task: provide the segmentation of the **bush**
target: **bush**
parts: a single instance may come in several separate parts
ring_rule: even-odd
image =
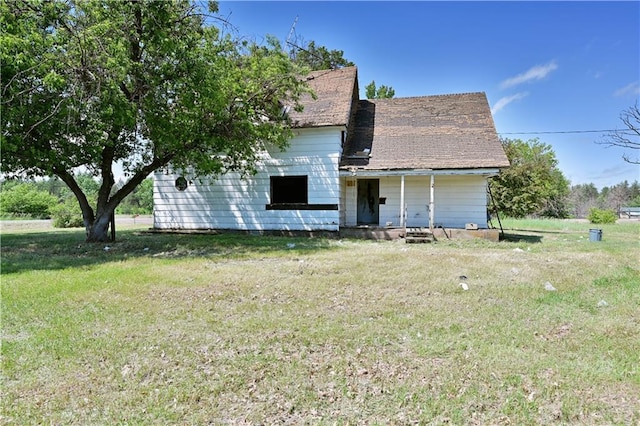
[[[151,178],[147,178],[130,194],[124,199],[116,209],[116,214],[152,214],[153,210],[153,181]]]
[[[81,210],[77,202],[74,198],[70,198],[63,202],[51,208],[51,212],[53,220],[53,226],[57,228],[65,228],[84,227],[84,222],[82,216]]]
[[[608,224],[615,223],[617,219],[617,215],[614,210],[606,209],[591,208],[588,217],[589,221],[594,224]]]
[[[36,189],[33,185],[26,183],[22,183],[5,190],[0,193],[0,212],[4,215],[37,219],[45,219],[51,217],[50,208],[56,205],[58,201],[56,197],[49,194],[48,192]]]

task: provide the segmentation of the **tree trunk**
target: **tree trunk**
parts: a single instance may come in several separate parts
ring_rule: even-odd
[[[86,242],[91,242],[95,243],[104,242],[110,242],[111,240],[110,236],[108,231],[111,218],[111,211],[105,211],[102,215],[96,217],[92,224],[87,227],[87,237]]]

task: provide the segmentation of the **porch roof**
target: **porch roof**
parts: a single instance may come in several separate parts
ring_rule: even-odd
[[[498,175],[500,168],[456,169],[449,168],[447,169],[424,169],[420,168],[398,169],[368,169],[353,167],[342,167],[338,175],[344,177],[351,177],[355,176],[372,178],[394,176],[419,176],[442,175],[479,175],[487,177]]]
[[[458,94],[403,98],[364,100],[359,102],[354,124],[346,141],[340,166],[344,170],[355,169],[374,170],[409,169],[476,169],[509,167],[509,163],[498,137],[485,93]]]

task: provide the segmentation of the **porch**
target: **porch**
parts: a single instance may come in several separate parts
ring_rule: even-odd
[[[439,227],[431,229],[426,228],[385,227],[366,225],[361,226],[345,227],[340,227],[339,234],[339,238],[351,238],[381,240],[391,240],[406,239],[407,235],[407,230],[420,230],[418,232],[431,233],[435,241],[451,239],[459,240],[470,239],[483,239],[495,242],[499,242],[501,232],[497,229],[478,229],[472,230],[460,228],[449,228]]]

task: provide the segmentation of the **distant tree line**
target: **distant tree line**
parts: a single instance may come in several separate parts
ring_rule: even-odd
[[[607,210],[618,217],[622,207],[640,207],[640,184],[636,181],[632,183],[625,181],[610,187],[605,187],[599,190],[593,183],[572,185],[559,168],[555,153],[551,146],[536,139],[525,141],[505,138],[501,140],[503,147],[511,165],[491,180],[490,185],[492,198],[491,203],[501,215],[517,218],[528,216],[558,218],[586,218],[593,214],[598,215],[597,210]]]
[[[640,184],[637,180],[630,184],[627,180],[610,187],[604,187],[600,190],[592,183],[571,186],[567,199],[567,204],[571,207],[569,212],[572,217],[583,218],[588,216],[590,211],[595,208],[600,209],[613,210],[619,215],[622,207],[640,207]]]
[[[5,218],[47,219],[53,218],[54,226],[63,227],[83,227],[81,209],[75,197],[69,188],[58,178],[36,180],[32,179],[13,179],[3,181],[0,190],[0,215]],[[147,178],[130,194],[123,201],[116,210],[116,214],[151,214],[153,210],[153,182],[152,178]],[[90,200],[97,198],[101,183],[88,173],[80,173],[75,177],[80,186]],[[117,191],[124,183],[120,181],[114,185],[113,191]]]

